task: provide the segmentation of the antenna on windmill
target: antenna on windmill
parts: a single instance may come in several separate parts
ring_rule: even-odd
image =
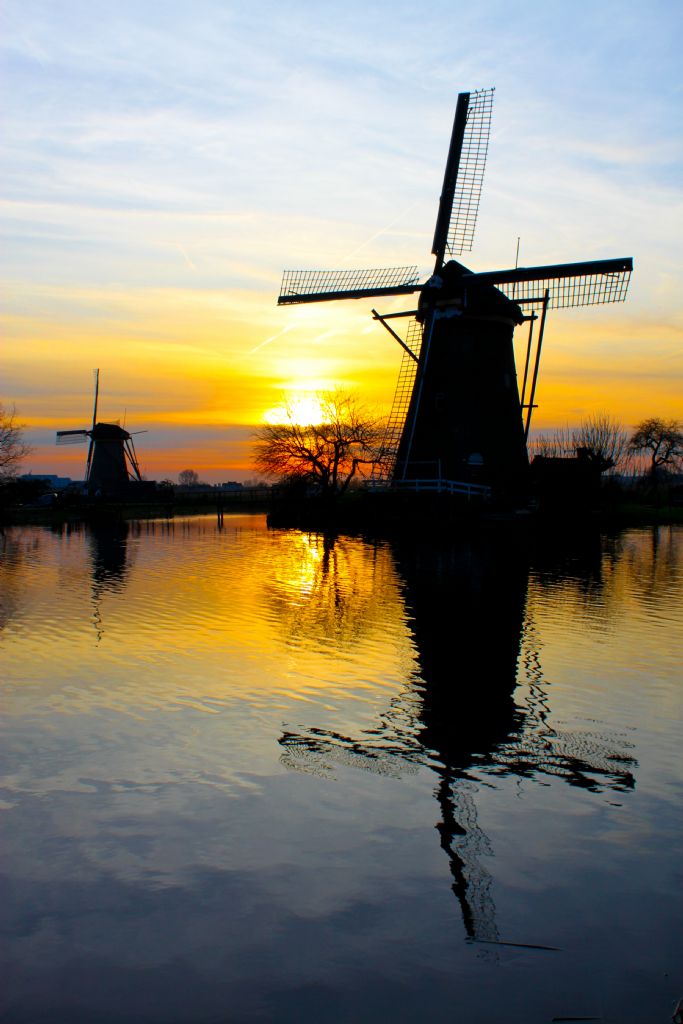
[[[525,268],[519,266],[519,236],[514,269],[475,273],[454,258],[472,247],[488,151],[494,89],[459,94],[452,130],[432,246],[435,263],[433,275],[421,284],[416,266],[363,270],[284,271],[278,305],[420,293],[417,309],[383,315],[373,309],[373,316],[403,345],[403,359],[380,462],[382,475],[395,485],[408,483],[465,489],[478,482],[502,491],[515,489],[528,471],[527,439],[533,411],[546,316],[551,309],[625,301],[633,266],[631,257]],[[513,343],[514,328],[526,322],[529,326],[525,379],[521,397],[518,390]],[[540,315],[529,398],[526,393],[534,324]],[[404,341],[386,321],[393,317],[410,317]]]

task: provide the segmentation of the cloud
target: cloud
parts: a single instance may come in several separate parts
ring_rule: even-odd
[[[292,379],[352,380],[383,396],[397,368],[393,346],[366,333],[371,302],[296,311],[275,308],[282,267],[418,264],[429,273],[431,241],[457,90],[496,84],[493,131],[475,245],[467,264],[483,269],[513,264],[519,235],[523,265],[633,254],[636,268],[626,307],[599,311],[605,357],[619,359],[606,340],[615,332],[642,339],[639,325],[650,318],[660,339],[679,314],[680,224],[683,218],[679,61],[680,13],[674,5],[655,0],[649,15],[610,0],[571,20],[557,2],[526,4],[510,20],[508,6],[497,0],[458,10],[456,35],[453,5],[441,0],[421,9],[405,4],[321,3],[312,20],[308,3],[245,5],[200,0],[196,3],[71,3],[56,9],[33,0],[8,0],[4,13],[5,200],[0,210],[7,384],[32,415],[64,417],[77,384],[95,364],[116,377],[140,414],[192,417],[230,404],[251,422]],[[679,356],[673,351],[661,359],[675,381]],[[646,368],[649,350],[644,342],[638,356]]]

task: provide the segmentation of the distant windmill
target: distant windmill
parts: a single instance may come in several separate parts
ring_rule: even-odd
[[[84,443],[89,437],[90,441],[87,457],[85,481],[88,491],[106,494],[120,492],[132,481],[138,481],[142,479],[131,433],[115,423],[97,422],[97,415],[99,391],[99,368],[93,372],[95,376],[95,387],[92,425],[90,429],[67,430],[57,431],[56,440],[57,445]]]
[[[626,258],[475,273],[452,258],[472,247],[488,147],[494,89],[459,94],[433,241],[434,274],[420,284],[417,266],[386,269],[284,272],[278,305],[420,293],[418,308],[401,313],[373,314],[402,346],[404,354],[382,454],[382,475],[399,484],[459,488],[460,482],[478,480],[502,490],[514,490],[524,479],[528,467],[527,442],[533,409],[547,309],[624,301],[634,262]],[[514,328],[524,322],[530,324],[521,389],[518,388],[513,343]],[[386,322],[393,317],[412,317],[404,339]],[[540,325],[535,345],[532,330],[540,312]]]

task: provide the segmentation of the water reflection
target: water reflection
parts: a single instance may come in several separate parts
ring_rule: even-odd
[[[19,570],[24,559],[26,548],[31,544],[35,544],[36,540],[27,542],[25,538],[14,531],[0,529],[0,632],[4,630],[15,616],[21,602],[21,586]]]
[[[226,518],[222,531],[212,519],[134,524],[109,537],[90,530],[16,530],[6,541],[0,575],[5,614],[2,693],[3,932],[11,942],[8,1021],[154,1021],[441,1020],[456,1003],[464,1020],[489,1021],[493,1004],[518,1024],[572,1011],[632,1021],[654,1019],[679,932],[680,642],[674,623],[683,592],[680,562],[667,533],[634,532],[588,545],[534,552],[467,538],[444,546],[376,543],[269,531],[260,517]],[[557,957],[495,948],[505,971],[461,937],[550,942],[566,951]],[[638,965],[639,996],[629,986],[632,963]],[[93,633],[93,600],[99,603],[100,632]],[[638,773],[638,799],[629,796]]]
[[[130,566],[130,558],[128,540],[131,528],[126,521],[106,521],[104,522],[59,524],[50,533],[68,545],[87,539],[90,554],[92,593],[95,608],[94,616],[101,632],[100,602],[106,592],[120,592],[125,587]],[[39,563],[48,569],[51,553],[48,533],[41,528],[15,529],[0,530],[0,629],[4,628],[17,613],[26,599],[25,582],[21,575]]]
[[[340,654],[352,649],[376,627],[386,610],[385,597],[390,587],[393,566],[383,551],[374,550],[357,541],[294,531],[287,534],[286,548],[272,564],[265,591],[266,604],[274,620],[279,624],[283,638],[288,645],[300,646],[304,644],[332,648]]]
[[[109,523],[94,522],[87,527],[87,532],[91,554],[93,586],[93,595],[100,596],[103,590],[120,591],[125,585],[129,567],[128,540],[130,529],[129,524],[124,521]]]
[[[104,638],[105,624],[102,609],[104,594],[121,592],[126,584],[129,567],[128,545],[129,525],[126,521],[96,522],[89,523],[86,529],[90,550],[92,581],[93,621],[98,643]]]
[[[486,775],[557,775],[573,786],[597,792],[604,788],[623,793],[634,788],[634,761],[627,740],[600,728],[582,733],[556,730],[549,723],[549,691],[544,679],[527,593],[531,565],[526,553],[503,540],[488,536],[438,546],[427,543],[393,544],[392,555],[403,589],[407,617],[416,647],[418,669],[405,693],[393,700],[374,726],[351,736],[316,726],[285,729],[281,737],[282,762],[290,768],[327,774],[338,762],[384,774],[399,774],[410,764],[428,764],[439,777],[434,792],[441,814],[436,826],[448,862],[467,937],[493,942],[499,938],[491,879],[483,860],[493,853],[490,841],[478,822],[477,791]],[[317,598],[297,616],[298,629],[318,629],[326,624],[330,602],[317,600],[321,592],[335,595],[344,589],[335,575],[344,558],[331,554],[346,543],[328,538],[308,592]],[[578,584],[585,592],[601,586],[600,548],[587,551],[573,566]],[[527,681],[523,701],[514,700],[520,671]],[[344,618],[344,601],[334,601],[335,616]],[[547,580],[556,570],[546,565],[540,572]],[[344,635],[344,627],[337,621],[336,633]]]

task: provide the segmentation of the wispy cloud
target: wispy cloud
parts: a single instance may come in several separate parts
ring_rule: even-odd
[[[29,402],[39,366],[48,367],[52,399],[41,396],[34,407],[63,411],[69,378],[103,362],[136,379],[141,411],[146,389],[157,412],[155,373],[183,412],[182,386],[191,380],[188,416],[212,404],[217,377],[243,415],[255,416],[268,388],[283,385],[295,367],[327,379],[388,380],[394,370],[394,351],[365,335],[367,309],[326,306],[306,317],[274,306],[282,267],[417,264],[427,265],[457,90],[496,84],[493,132],[472,265],[484,268],[512,264],[520,234],[522,264],[632,254],[637,267],[628,304],[599,312],[607,355],[614,330],[645,367],[649,356],[638,326],[650,316],[662,339],[678,315],[683,208],[682,101],[679,65],[683,8],[666,0],[653,0],[648,9],[608,0],[571,19],[560,0],[532,0],[509,15],[509,2],[492,0],[464,7],[445,0],[424,4],[330,0],[312,11],[309,2],[229,4],[217,0],[47,4],[34,0],[5,0],[2,17],[4,176],[1,265],[12,388]],[[683,359],[674,349],[666,355],[673,383]],[[576,318],[566,331],[582,331],[586,321]],[[61,370],[52,356],[59,343]]]

